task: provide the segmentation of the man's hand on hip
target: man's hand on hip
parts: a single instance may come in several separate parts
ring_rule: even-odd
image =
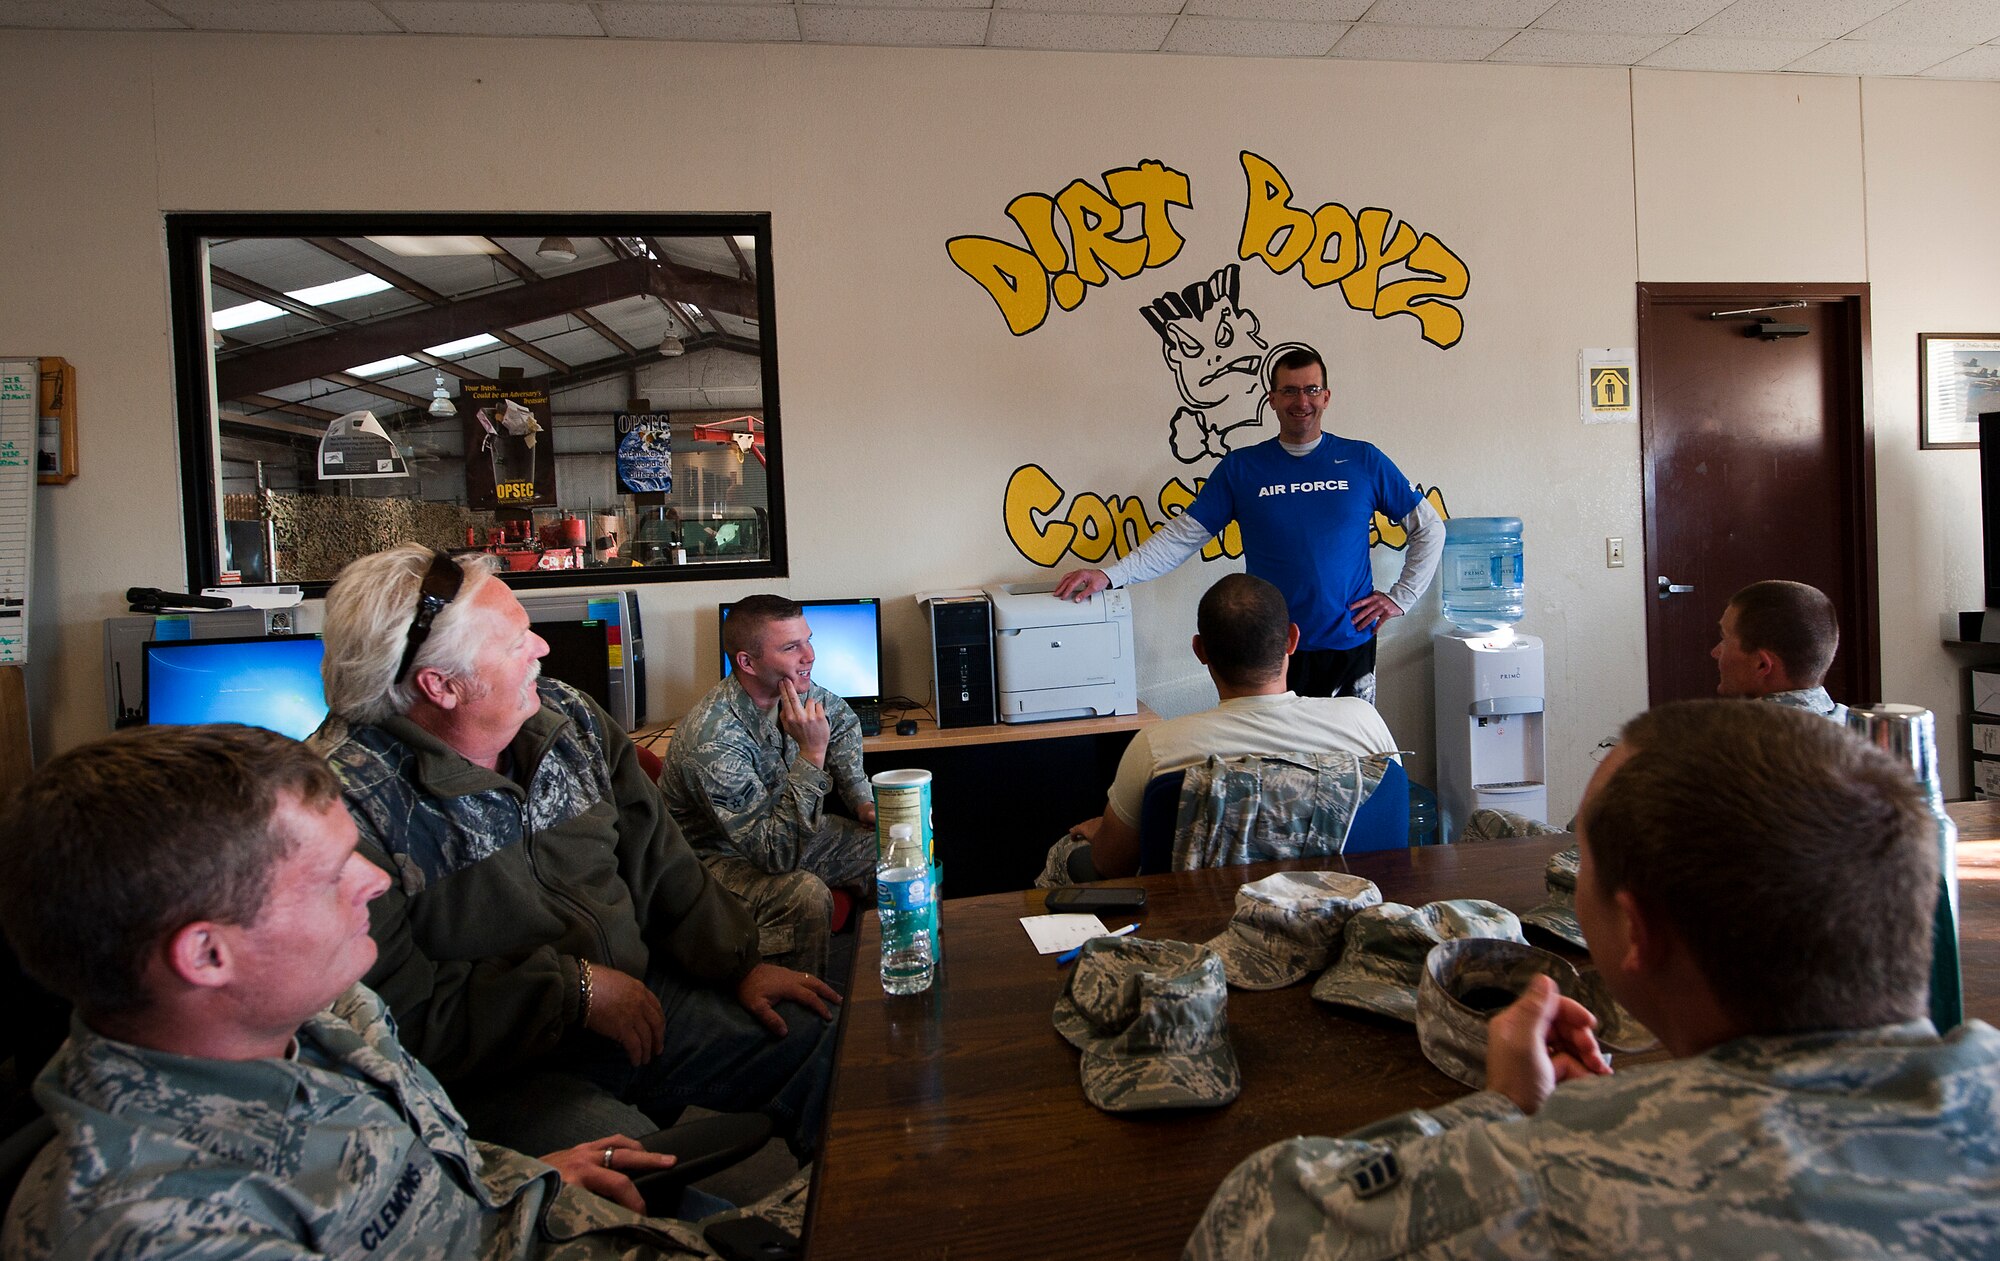
[[[1110,587],[1110,579],[1104,570],[1092,568],[1086,568],[1072,571],[1062,576],[1054,588],[1053,593],[1057,598],[1079,601],[1087,599]]]
[[[833,1019],[830,1004],[839,1005],[842,1000],[834,989],[819,978],[769,963],[758,963],[739,983],[737,994],[739,1003],[775,1036],[783,1037],[789,1029],[775,1007],[776,1002],[788,1000],[797,1002],[815,1012],[823,1019]]]
[[[591,969],[591,999],[585,1023],[586,1028],[618,1043],[624,1050],[630,1063],[636,1067],[658,1056],[664,1050],[664,1014],[659,999],[644,983],[622,972],[604,965],[593,965]]]
[[[780,683],[779,718],[781,727],[800,747],[800,755],[814,765],[823,768],[830,739],[830,726],[823,704],[809,697],[801,699],[790,680],[786,679]]]
[[[1386,595],[1376,592],[1350,605],[1353,625],[1358,629],[1373,632],[1389,619],[1403,615],[1404,610]]]

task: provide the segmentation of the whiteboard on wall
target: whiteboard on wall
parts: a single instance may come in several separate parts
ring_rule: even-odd
[[[38,431],[39,359],[33,358],[0,357],[0,665],[23,665],[28,661],[29,639],[28,601],[30,596]]]

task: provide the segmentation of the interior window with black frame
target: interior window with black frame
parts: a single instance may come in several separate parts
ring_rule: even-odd
[[[350,559],[402,542],[493,553],[516,585],[533,587],[784,574],[786,565],[769,215],[168,215],[190,584],[295,583],[318,595]]]

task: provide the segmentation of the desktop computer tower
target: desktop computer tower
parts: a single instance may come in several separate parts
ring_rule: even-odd
[[[991,606],[983,596],[936,598],[927,603],[930,623],[933,671],[938,727],[943,728],[994,725],[996,718]]]

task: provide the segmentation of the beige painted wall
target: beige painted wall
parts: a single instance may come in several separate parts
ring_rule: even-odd
[[[0,85],[0,128],[40,158],[0,192],[0,242],[15,265],[0,316],[0,349],[65,355],[80,368],[83,477],[42,495],[33,694],[40,749],[63,749],[102,731],[98,625],[128,584],[179,584],[182,567],[160,214],[167,210],[771,210],[793,558],[792,594],[891,597],[891,684],[923,696],[928,675],[913,591],[1043,577],[1004,535],[1000,504],[1010,472],[1032,461],[1070,492],[1144,496],[1205,469],[1176,462],[1166,436],[1177,397],[1139,307],[1234,260],[1245,200],[1241,149],[1273,161],[1304,205],[1380,206],[1447,243],[1471,269],[1463,340],[1447,351],[1425,344],[1407,315],[1380,321],[1289,275],[1242,263],[1243,299],[1272,341],[1311,340],[1333,361],[1332,429],[1375,442],[1459,515],[1520,514],[1529,533],[1530,630],[1548,641],[1553,811],[1567,812],[1582,787],[1588,746],[1645,703],[1642,572],[1603,568],[1603,536],[1618,534],[1640,555],[1637,427],[1579,425],[1574,382],[1578,347],[1632,344],[1637,279],[1738,279],[1780,259],[1783,279],[1874,279],[1887,677],[1892,693],[1953,709],[1952,674],[1936,643],[1937,610],[1977,595],[1977,544],[1946,524],[1977,492],[1964,456],[1914,451],[1910,369],[1916,325],[1933,318],[1934,272],[1950,272],[1953,324],[1995,326],[1989,256],[1970,197],[1993,177],[1951,170],[1954,208],[1939,207],[1921,183],[1950,141],[1929,134],[1941,107],[1978,119],[2000,110],[2000,87],[1514,67],[554,41],[3,34],[0,48],[18,69]],[[1018,240],[1002,212],[1009,199],[1149,159],[1187,173],[1195,204],[1172,217],[1188,244],[1171,264],[1104,285],[1027,336],[1011,336],[988,295],[949,263],[944,241],[962,233]],[[645,588],[653,710],[678,713],[713,680],[713,604],[750,588],[708,583]],[[1141,693],[1170,713],[1201,706],[1209,695],[1186,650],[1196,596],[1226,565],[1209,563],[1137,589]],[[1428,636],[1439,625],[1434,592],[1383,641],[1383,710],[1423,780],[1432,762]],[[1781,159],[1785,204],[1812,207],[1811,232],[1758,235],[1741,184]],[[1936,568],[1893,562],[1892,547],[1945,556]],[[1728,161],[1698,160],[1725,121]],[[1909,235],[1917,222],[1948,237],[1927,251]],[[1774,111],[1783,118],[1761,143],[1749,123]],[[1400,556],[1377,551],[1385,582]]]

